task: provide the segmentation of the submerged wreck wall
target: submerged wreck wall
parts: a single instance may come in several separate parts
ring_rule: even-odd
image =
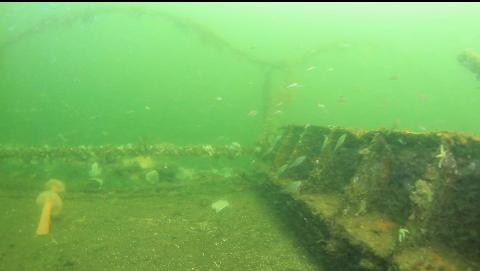
[[[306,229],[304,239],[309,240],[312,253],[325,253],[332,270],[480,270],[480,209],[477,202],[480,197],[480,138],[456,133],[417,133],[389,130],[371,131],[311,126],[286,126],[261,156],[268,167],[269,183],[279,189],[283,201],[288,203],[290,214],[296,216],[301,223],[298,228]]]
[[[195,182],[203,178],[213,178],[222,179],[226,176],[233,177],[239,173],[236,168],[248,163],[245,159],[251,151],[236,142],[226,145],[219,145],[201,144],[180,146],[168,143],[150,144],[105,145],[85,146],[18,146],[0,145],[0,192],[37,191],[42,188],[46,180],[53,178],[59,178],[66,182],[69,192],[130,192],[139,190],[152,191],[160,186],[179,181],[188,181]]]

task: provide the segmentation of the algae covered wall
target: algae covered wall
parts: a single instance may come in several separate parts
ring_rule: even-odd
[[[65,180],[70,192],[104,193],[115,191],[119,192],[152,191],[165,187],[178,185],[182,182],[198,184],[203,179],[234,177],[240,172],[239,167],[246,171],[250,163],[249,150],[236,142],[229,145],[214,145],[206,144],[178,146],[173,144],[113,145],[94,146],[60,147],[45,146],[36,147],[0,146],[0,190],[15,193],[21,191],[38,191],[43,186],[43,182],[51,178],[57,178]]]
[[[411,250],[432,246],[439,255],[462,254],[453,261],[459,266],[467,262],[480,263],[480,240],[479,236],[480,210],[477,203],[480,193],[480,140],[474,136],[452,133],[415,133],[404,131],[381,130],[373,131],[346,129],[336,127],[298,126],[291,125],[283,128],[269,146],[264,148],[263,157],[270,166],[269,171],[273,182],[300,202],[305,202],[314,213],[320,214],[320,220],[331,221],[332,228],[326,233],[346,231],[342,238],[331,238],[336,240],[344,238],[353,243],[360,242],[365,251],[369,251],[376,257],[370,257],[370,261],[381,259],[405,270],[418,270],[422,266],[443,267],[448,269],[450,263],[435,263],[424,255],[424,260],[411,258],[407,264],[401,256]]]

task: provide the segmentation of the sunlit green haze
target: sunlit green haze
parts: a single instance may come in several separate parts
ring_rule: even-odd
[[[0,10],[0,144],[122,144],[142,141],[179,143],[229,143],[254,144],[265,127],[295,124],[329,125],[371,129],[381,128],[420,131],[451,130],[474,133],[480,133],[479,114],[480,82],[474,73],[459,63],[456,56],[468,47],[480,53],[480,4],[303,4],[243,3],[229,4],[216,3],[98,4],[38,4],[2,3]]]

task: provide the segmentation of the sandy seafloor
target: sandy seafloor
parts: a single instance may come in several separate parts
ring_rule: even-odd
[[[214,191],[185,186],[148,192],[140,191],[130,193],[112,192],[86,193],[64,192],[64,204],[61,216],[52,220],[51,233],[46,236],[36,236],[35,231],[40,212],[35,202],[36,192],[0,192],[0,270],[12,271],[17,270],[203,270],[306,270],[320,270],[299,242],[294,230],[290,229],[285,222],[258,192],[249,188],[222,187]],[[220,199],[228,200],[230,206],[217,213],[211,207],[211,203]]]

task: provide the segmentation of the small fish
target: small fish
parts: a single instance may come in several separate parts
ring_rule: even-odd
[[[295,88],[302,87],[302,85],[298,84],[300,83],[295,82],[293,83],[292,83],[285,87],[288,88]]]
[[[91,166],[89,173],[89,176],[93,179],[97,177],[102,174],[102,170],[101,168],[97,162],[94,162]]]
[[[145,110],[151,110],[151,109],[147,104],[145,107]]]
[[[326,135],[324,135],[324,139],[321,149],[322,153],[328,144],[329,142],[329,137]]]
[[[304,162],[306,158],[306,156],[301,156],[296,159],[294,159],[296,160],[287,167],[289,168],[293,168],[298,166]]]
[[[288,168],[288,164],[285,164],[283,165],[278,169],[277,174],[279,176],[283,175],[283,174],[286,170]]]
[[[215,98],[215,100],[221,102],[219,101],[223,101],[223,97],[218,96],[218,97]]]
[[[249,117],[253,117],[257,116],[258,112],[257,110],[252,110],[247,114]]]
[[[361,149],[358,151],[358,154],[362,155],[366,155],[370,154],[371,151],[369,150],[371,149],[365,148]]]
[[[339,137],[335,146],[334,151],[335,151],[342,146],[345,141],[345,140],[347,136],[347,134],[343,134],[343,135]]]
[[[472,49],[466,49],[460,53],[457,58],[457,59],[462,65],[473,73],[474,73],[477,79],[480,80],[480,53],[477,52]]]
[[[317,67],[315,66],[311,66],[306,69],[307,72],[315,70]]]
[[[99,178],[102,172],[102,170],[98,163],[96,162],[94,162],[91,166],[89,173],[89,175],[90,179],[95,181],[101,186],[104,184],[103,179]]]
[[[101,186],[103,186],[104,182],[103,179],[97,178],[92,179],[94,180]]]
[[[270,154],[274,149],[277,145],[278,142],[280,142],[280,140],[282,137],[282,135],[278,134],[280,135],[277,135],[273,141],[270,145],[270,146],[267,150],[263,155],[265,156]]]
[[[399,78],[399,76],[395,75],[393,75],[388,78],[388,79],[392,81],[398,80]]]
[[[66,137],[62,134],[60,133],[61,134],[57,134],[57,136],[61,142],[67,142],[68,141]]]
[[[327,107],[323,104],[319,103],[318,102],[317,107],[323,109]]]
[[[151,170],[145,174],[145,178],[147,182],[152,183],[150,184],[158,183],[159,179],[159,173],[155,170]]]

